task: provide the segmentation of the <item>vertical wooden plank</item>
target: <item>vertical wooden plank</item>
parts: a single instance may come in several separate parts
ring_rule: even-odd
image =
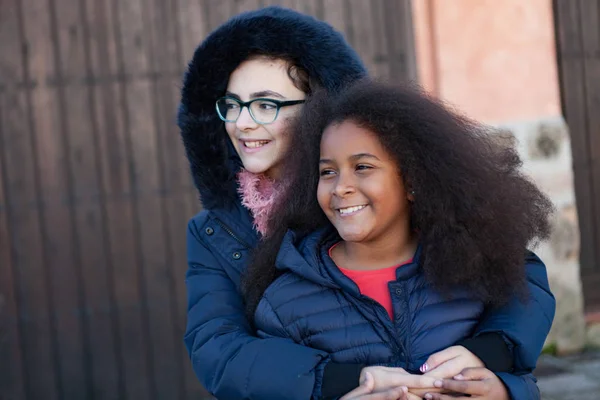
[[[15,33],[19,31],[19,20],[17,6],[15,2],[4,3],[0,17],[0,300],[0,360],[4,360],[0,365],[0,391],[6,398],[15,399],[25,398],[25,378],[21,338],[20,309],[18,299],[18,274],[13,258],[13,233],[10,226],[11,218],[11,207],[9,203],[8,186],[9,181],[7,160],[3,152],[7,147],[4,137],[15,133],[5,123],[7,110],[3,107],[7,102],[4,97],[13,98],[23,80],[23,73],[21,51],[21,44],[18,40],[14,40]]]
[[[0,47],[1,50],[0,55],[0,91],[14,90],[18,87],[22,87],[24,82],[22,63],[23,62],[21,53],[24,48],[24,43],[14,39],[15,35],[20,31],[18,10],[16,1],[2,2],[2,11],[0,14]]]
[[[33,160],[33,155],[30,138],[31,131],[24,121],[28,121],[26,95],[21,91],[3,92],[0,97],[2,113],[2,140],[4,187],[8,212],[7,221],[11,234],[10,242],[12,246],[11,257],[16,285],[14,294],[18,303],[21,350],[24,369],[26,397],[35,399],[44,397],[58,399],[54,346],[52,339],[52,325],[47,304],[48,299],[45,278],[42,238],[40,234],[38,202],[33,165],[24,166],[22,160]],[[42,372],[43,367],[46,376],[39,376]]]
[[[206,18],[205,23],[208,28],[209,32],[213,31],[215,29],[235,14],[235,0],[222,0],[217,2],[209,0],[204,0],[205,18]]]
[[[387,53],[387,49],[389,45],[388,41],[392,40],[386,36],[384,21],[385,21],[385,0],[372,0],[372,9],[371,22],[372,26],[370,34],[372,37],[371,45],[373,46],[372,61],[372,71],[371,75],[376,78],[385,81],[390,79],[389,55]]]
[[[19,41],[27,46],[22,54],[14,54],[15,60],[22,62],[24,91],[8,92],[3,96],[3,131],[8,132],[3,139],[7,179],[6,189],[7,199],[11,207],[9,225],[12,231],[13,257],[17,279],[19,283],[18,298],[20,308],[23,360],[25,366],[26,396],[32,399],[57,399],[62,397],[62,387],[59,379],[60,367],[57,351],[56,325],[53,317],[54,299],[48,286],[51,278],[44,240],[46,232],[44,224],[44,211],[40,208],[41,198],[39,171],[41,165],[35,151],[39,135],[38,129],[48,120],[38,120],[36,96],[31,92],[35,82],[39,85],[45,77],[38,67],[52,61],[49,24],[47,5],[40,2],[33,4],[20,0],[12,5],[17,10],[19,21]]]
[[[142,255],[149,316],[149,324],[154,370],[156,399],[172,399],[183,398],[181,338],[176,329],[177,313],[172,260],[172,240],[168,226],[168,203],[169,191],[166,185],[167,161],[165,151],[165,118],[173,119],[173,113],[168,117],[163,114],[163,109],[175,110],[175,105],[165,103],[169,85],[175,85],[172,74],[173,62],[177,57],[175,34],[170,22],[169,9],[165,1],[147,0],[142,7],[144,18],[144,36],[147,40],[143,43],[144,55],[147,59],[151,79],[143,90],[147,90],[148,103],[144,103],[145,110],[151,118],[140,118],[136,124],[132,126],[132,134],[135,165],[138,172],[140,196],[138,205]],[[151,214],[155,218],[147,218]]]
[[[600,108],[600,0],[588,1],[579,0],[580,6],[580,25],[581,29],[584,65],[585,74],[581,77],[584,81],[587,122],[587,139],[591,173],[590,192],[593,216],[591,220],[593,232],[593,246],[596,250],[593,264],[590,273],[594,276],[600,277],[600,116],[598,112]]]
[[[201,386],[194,372],[183,342],[183,336],[187,319],[187,290],[185,286],[185,273],[187,269],[186,228],[187,220],[200,211],[201,206],[191,178],[188,162],[185,156],[177,126],[173,123],[170,127],[176,131],[164,142],[169,146],[175,146],[176,150],[169,150],[172,159],[166,165],[173,165],[181,174],[167,170],[167,182],[178,182],[184,189],[184,193],[179,194],[179,201],[170,201],[169,210],[179,207],[185,213],[181,221],[169,215],[168,220],[173,249],[173,258],[172,262],[176,274],[174,278],[177,301],[177,308],[181,311],[177,324],[178,329],[181,333],[180,340],[183,362],[185,399],[194,399],[206,397],[207,393]],[[180,98],[179,90],[185,69],[192,57],[195,49],[209,32],[206,24],[205,9],[202,2],[194,0],[173,0],[177,8],[176,15],[176,32],[178,48],[178,69],[180,78],[177,84],[172,86],[169,91],[172,101],[174,114]]]
[[[90,88],[88,50],[85,34],[85,10],[83,1],[74,6],[72,0],[54,0],[53,5],[55,58],[56,70],[56,94],[60,124],[50,141],[63,143],[62,153],[57,159],[64,170],[64,182],[61,189],[70,207],[52,210],[50,226],[70,220],[71,239],[66,235],[59,235],[61,248],[70,250],[74,261],[66,265],[64,261],[56,264],[61,273],[56,275],[55,295],[66,304],[71,303],[70,318],[78,317],[82,338],[77,341],[72,338],[78,331],[71,326],[76,321],[66,320],[58,336],[64,338],[61,344],[61,353],[64,365],[63,382],[66,389],[65,398],[116,398],[118,394],[117,368],[111,312],[110,293],[106,257],[104,222],[97,166],[97,140],[92,112],[93,98]],[[72,383],[79,382],[79,386]]]
[[[286,8],[294,9],[294,0],[263,0],[262,3],[265,7],[268,6],[278,6]]]
[[[127,75],[135,72],[137,76],[147,72],[146,68],[131,68],[131,59],[137,55],[142,40],[141,27],[141,12],[138,2],[122,2],[114,0],[111,3],[109,23],[113,31],[109,40],[117,44],[114,50],[116,58],[118,85],[109,86],[103,97],[104,112],[109,124],[105,139],[102,143],[103,151],[107,156],[103,160],[104,175],[106,179],[107,199],[112,256],[112,262],[114,267],[113,282],[118,313],[119,340],[119,349],[123,367],[124,399],[154,399],[151,385],[153,368],[149,352],[147,314],[143,284],[143,275],[139,242],[139,228],[137,224],[137,205],[135,201],[136,178],[132,160],[133,155],[132,144],[132,102],[139,99],[132,100],[132,79]],[[114,49],[108,48],[108,55],[112,54]]]
[[[600,294],[597,289],[600,285],[600,275],[596,273],[591,273],[581,277],[583,278],[582,285],[585,304],[585,310],[592,313],[600,311]]]
[[[167,8],[160,10],[161,17],[160,32],[167,32],[163,39],[175,44],[173,47],[162,46],[158,40],[155,45],[155,64],[160,72],[156,89],[161,95],[157,97],[158,119],[157,146],[162,164],[160,171],[161,186],[164,190],[163,203],[163,225],[167,233],[164,238],[168,238],[167,249],[166,267],[170,273],[169,277],[171,306],[173,319],[174,353],[178,358],[179,368],[177,372],[181,389],[181,398],[201,398],[207,395],[194,374],[183,341],[185,331],[187,303],[185,283],[185,275],[187,268],[186,237],[186,223],[198,210],[198,203],[193,196],[196,192],[191,179],[187,162],[176,122],[176,112],[179,99],[179,88],[181,84],[180,64],[178,60],[182,59],[179,30],[177,23],[179,8],[178,1],[172,0]]]
[[[44,214],[44,223],[47,228],[46,241],[48,248],[48,267],[52,271],[50,283],[55,305],[57,338],[60,361],[60,375],[63,399],[91,398],[91,359],[89,355],[89,333],[84,314],[85,310],[81,252],[85,250],[80,239],[86,230],[77,227],[78,202],[74,192],[74,175],[81,171],[81,166],[72,165],[73,152],[80,152],[76,140],[83,140],[76,135],[86,130],[89,119],[85,114],[84,108],[87,100],[81,83],[85,71],[78,24],[79,8],[60,0],[49,0],[50,36],[52,42],[54,71],[47,79],[50,88],[40,88],[36,94],[40,107],[46,108],[45,102],[52,98],[52,123],[47,123],[40,127],[37,152],[40,158],[40,178],[43,197],[52,201]]]
[[[352,45],[363,61],[371,76],[376,76],[377,65],[375,61],[377,57],[376,53],[377,49],[377,43],[381,40],[376,34],[374,22],[374,7],[373,2],[365,2],[358,0],[348,0],[347,15],[348,23],[352,28]],[[380,22],[378,25],[381,26]]]
[[[138,375],[144,373],[143,366],[139,365],[137,347],[127,347],[132,339],[129,334],[140,334],[139,315],[133,306],[136,302],[137,278],[135,272],[135,247],[133,243],[133,225],[128,194],[129,190],[128,155],[124,137],[125,132],[119,94],[119,87],[121,79],[118,75],[117,40],[115,21],[108,1],[86,0],[83,4],[87,29],[87,39],[84,45],[89,62],[87,67],[93,86],[90,101],[94,145],[97,149],[98,178],[100,186],[100,217],[103,222],[102,234],[96,237],[97,242],[103,242],[105,249],[102,254],[89,254],[104,264],[102,270],[106,271],[107,287],[101,283],[97,288],[91,288],[97,275],[86,274],[86,293],[105,290],[108,297],[108,310],[97,310],[104,313],[91,321],[90,330],[99,329],[96,334],[90,333],[90,346],[105,346],[107,351],[92,350],[93,395],[98,399],[127,399],[129,395],[144,393],[145,383],[141,383],[142,389],[136,389],[140,385]],[[95,323],[104,325],[99,328]],[[139,366],[141,371],[134,370]]]
[[[262,5],[260,0],[238,0],[233,3],[233,8],[234,6],[233,12],[234,14],[238,14],[246,11],[255,10],[261,8]]]
[[[384,23],[386,28],[386,32],[388,47],[387,51],[390,62],[390,80],[395,83],[413,81],[417,79],[416,61],[412,21],[412,10],[410,4],[410,0],[385,0],[384,5]]]
[[[344,10],[346,6],[345,0],[323,0],[323,19],[331,25],[338,31],[343,34],[350,43],[352,43],[348,36],[348,32],[350,28],[346,25],[347,22],[344,16]]]
[[[9,223],[9,213],[11,208],[7,201],[8,199],[4,192],[8,179],[4,154],[0,151],[0,302],[0,357],[3,361],[0,365],[0,393],[8,399],[18,399],[25,398],[25,378],[23,372],[24,367],[21,349],[21,331],[19,321],[19,305],[17,299],[17,283],[11,251],[13,245]],[[0,91],[0,149],[5,149],[3,137],[7,133],[3,124],[2,105],[5,104],[4,93]]]
[[[302,13],[310,15],[315,17],[318,19],[322,19],[321,11],[322,3],[318,0],[292,0],[291,8],[292,8]]]
[[[202,1],[192,0],[176,0],[178,7],[178,17],[177,15],[179,41],[181,50],[180,67],[182,74],[186,69],[188,63],[191,59],[196,48],[204,39],[210,31],[206,23],[207,19],[206,13],[207,9]]]
[[[573,159],[574,179],[581,237],[580,261],[583,275],[587,274],[586,270],[592,268],[597,258],[596,249],[594,245],[593,206],[592,202],[590,156],[588,151],[587,128],[586,122],[585,85],[582,78],[585,74],[582,39],[581,35],[579,2],[565,0],[555,0],[554,5],[554,11],[560,76],[561,94],[563,106],[563,113],[569,126]]]
[[[319,19],[323,19],[323,3],[319,0],[269,0],[265,1],[262,2],[266,5],[277,5],[295,10],[301,13],[313,16]]]

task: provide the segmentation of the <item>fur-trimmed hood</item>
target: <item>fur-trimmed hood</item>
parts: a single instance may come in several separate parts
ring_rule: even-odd
[[[193,178],[205,208],[209,209],[225,205],[236,199],[236,174],[240,167],[240,161],[215,110],[215,101],[225,93],[229,77],[239,64],[255,53],[276,55],[289,54],[326,90],[336,90],[345,84],[366,76],[367,72],[358,56],[341,35],[329,25],[312,17],[279,7],[269,7],[254,11],[246,12],[232,18],[210,34],[196,50],[184,78],[181,99],[178,112],[178,122]]]

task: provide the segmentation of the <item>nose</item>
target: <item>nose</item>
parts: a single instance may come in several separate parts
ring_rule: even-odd
[[[248,107],[243,107],[240,112],[240,114],[236,122],[236,127],[241,131],[245,131],[255,129],[258,125],[254,120],[250,114]]]
[[[340,172],[334,188],[334,194],[337,196],[342,198],[354,193],[355,191],[355,186],[352,177]]]

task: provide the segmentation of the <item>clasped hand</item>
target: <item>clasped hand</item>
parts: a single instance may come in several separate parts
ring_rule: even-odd
[[[509,400],[508,394],[503,384],[495,374],[484,368],[482,361],[462,346],[453,346],[432,355],[421,368],[423,375],[411,374],[401,368],[383,367],[376,366],[364,368],[361,373],[359,386],[344,396],[341,400],[407,400],[426,399],[439,400],[476,398],[494,400]],[[470,397],[460,397],[465,395],[470,395]]]

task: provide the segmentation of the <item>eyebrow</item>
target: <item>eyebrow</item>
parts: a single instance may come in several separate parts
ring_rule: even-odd
[[[372,154],[368,153],[360,153],[358,154],[353,155],[349,158],[352,160],[357,160],[363,158],[370,158],[378,160],[380,159],[376,156]]]
[[[283,99],[287,98],[281,94],[271,90],[265,90],[263,91],[255,92],[250,94],[250,99],[266,97],[274,97],[282,99]],[[240,96],[234,93],[227,91],[226,94],[228,96],[234,97],[240,100]]]
[[[358,153],[360,154],[355,154],[349,157],[350,160],[355,161],[364,158],[370,158],[378,160],[380,160],[378,157],[372,154],[368,153]],[[329,159],[320,159],[318,164],[329,164],[333,163],[333,161]]]
[[[281,94],[270,90],[264,90],[266,91],[261,91],[250,94],[250,98],[271,97],[277,97],[283,99],[286,97]]]

